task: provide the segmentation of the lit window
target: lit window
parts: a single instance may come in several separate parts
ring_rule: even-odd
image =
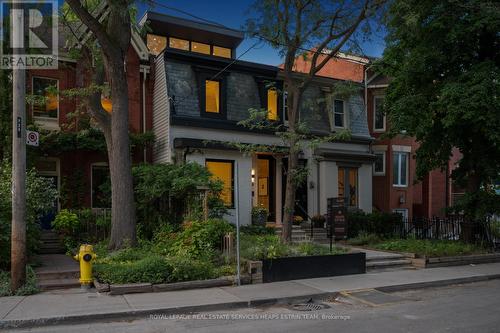
[[[380,132],[385,131],[386,119],[386,117],[384,109],[384,97],[379,96],[375,96],[377,97],[374,97],[374,131],[378,131]]]
[[[166,47],[167,42],[167,38],[163,36],[154,35],[152,34],[148,34],[147,37],[147,46],[150,51],[153,55],[157,55],[161,53]]]
[[[337,127],[344,128],[345,126],[345,118],[344,101],[342,100],[335,100],[334,103],[334,126]]]
[[[268,115],[268,119],[273,121],[278,119],[278,94],[276,89],[275,88],[271,88],[267,90],[267,103]]]
[[[220,113],[220,82],[216,81],[206,80],[205,83],[205,98],[206,96],[205,103],[205,112],[212,113]]]
[[[216,56],[227,58],[231,58],[231,49],[217,46],[213,46],[213,55]]]
[[[344,198],[346,205],[353,207],[357,207],[357,193],[358,171],[356,168],[352,168],[338,167],[338,198]]]
[[[233,163],[232,161],[210,160],[206,160],[206,166],[208,170],[212,175],[213,178],[222,181],[223,185],[223,189],[220,195],[220,197],[227,206],[232,207],[233,205]]]
[[[377,175],[385,175],[385,153],[384,151],[374,152],[375,157],[374,168],[374,174]]]
[[[406,187],[408,183],[408,160],[409,154],[405,152],[393,152],[393,186]]]
[[[57,91],[58,85],[58,80],[54,79],[45,78],[33,77],[33,95],[44,98],[45,102],[37,101],[33,106],[33,117],[58,118],[58,95]]]
[[[186,40],[175,38],[170,37],[169,40],[169,47],[172,48],[188,51],[189,51],[189,42],[190,41]]]
[[[191,42],[191,50],[194,52],[210,55],[210,46],[211,45],[202,43],[196,42]]]

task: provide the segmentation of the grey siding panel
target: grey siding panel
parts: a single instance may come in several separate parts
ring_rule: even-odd
[[[168,94],[173,98],[175,111],[171,110],[177,115],[184,116],[199,117],[200,115],[199,109],[198,86],[195,74],[190,65],[178,62],[174,62],[170,60],[167,60],[166,66],[168,85]]]
[[[370,137],[367,120],[363,98],[359,94],[351,97],[348,104],[349,112],[349,122],[351,131],[353,135]]]
[[[237,73],[231,73],[227,79],[228,84],[227,95],[227,108],[228,112],[227,117],[229,120],[238,121],[246,119],[249,117],[249,109],[254,108],[258,109],[261,107],[258,86],[253,76],[247,74]]]
[[[153,161],[156,163],[166,163],[171,161],[170,150],[170,130],[169,126],[170,114],[170,106],[167,88],[166,70],[163,56],[156,57],[155,66],[154,93],[153,94],[153,130],[156,139],[153,151]]]

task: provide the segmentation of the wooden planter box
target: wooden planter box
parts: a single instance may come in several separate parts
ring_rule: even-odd
[[[366,253],[346,253],[348,254],[325,255],[317,256],[289,257],[273,259],[267,259],[263,260],[262,269],[262,278],[264,283],[271,282],[323,277],[335,276],[366,273]]]

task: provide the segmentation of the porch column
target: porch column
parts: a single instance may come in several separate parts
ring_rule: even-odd
[[[275,175],[275,207],[276,225],[281,225],[282,223],[282,209],[283,205],[282,200],[282,193],[283,189],[282,182],[282,157],[275,157],[276,162]]]

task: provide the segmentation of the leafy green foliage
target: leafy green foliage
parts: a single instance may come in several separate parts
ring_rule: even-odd
[[[401,215],[378,212],[367,214],[360,211],[348,212],[347,216],[348,226],[348,237],[351,238],[357,237],[362,232],[375,234],[381,237],[391,237],[396,229],[402,222]]]
[[[274,228],[273,227],[269,227],[256,225],[246,225],[240,227],[240,231],[242,234],[253,235],[275,235],[276,233]]]
[[[193,258],[186,256],[175,256],[177,257],[172,257],[168,260],[173,269],[170,278],[170,280],[175,282],[197,280],[202,280],[209,279],[217,277],[217,272],[213,263],[207,259]]]
[[[78,232],[80,228],[80,221],[76,213],[70,211],[66,209],[62,209],[57,215],[52,224],[55,230],[68,235]]]
[[[34,254],[38,248],[40,228],[37,222],[39,218],[53,209],[58,194],[52,181],[46,178],[37,176],[36,171],[33,169],[27,171],[26,178],[26,211],[27,233],[27,248],[29,256]],[[0,242],[0,267],[7,268],[10,262],[10,244],[11,204],[11,190],[12,186],[11,175],[11,165],[5,160],[0,163],[0,228],[1,234],[0,238],[3,242]]]
[[[347,242],[348,244],[356,246],[365,245],[371,245],[376,244],[382,241],[382,238],[378,235],[377,234],[369,233],[365,231],[361,231],[356,237],[352,238],[350,238]]]
[[[451,256],[473,254],[488,252],[485,249],[479,246],[471,244],[467,244],[459,241],[435,240],[428,240],[406,239],[404,240],[392,240],[373,245],[376,249],[400,252],[414,253],[420,256],[436,257],[443,256]]]
[[[26,266],[26,270],[27,276],[26,283],[13,294],[10,288],[10,272],[0,270],[0,297],[7,296],[24,296],[34,294],[38,292],[38,288],[36,284],[36,276],[34,271],[30,266]]]
[[[132,261],[133,260],[121,261],[110,259],[106,261],[100,261],[94,265],[94,272],[99,281],[106,283],[113,283],[117,284],[146,282],[153,283],[159,283],[168,282],[172,271],[172,268],[164,257],[157,255],[153,255],[149,254],[138,260]]]
[[[396,135],[403,131],[415,137],[420,144],[416,154],[417,162],[417,175],[421,178],[434,168],[444,168],[447,164],[453,149],[457,147],[463,156],[452,176],[459,185],[467,185],[467,190],[472,193],[479,191],[481,185],[491,184],[493,179],[498,179],[500,160],[500,83],[500,15],[499,2],[479,0],[463,1],[397,0],[392,3],[387,24],[388,30],[387,44],[380,70],[392,78],[387,92],[386,109],[391,125],[391,134]],[[465,214],[474,217],[481,201],[471,200]]]
[[[186,213],[190,213],[194,219],[200,218],[202,214],[199,185],[210,188],[209,201],[209,208],[218,212],[214,215],[222,214],[220,208],[222,204],[218,196],[222,188],[222,182],[212,180],[210,174],[207,169],[196,163],[187,163],[182,165],[167,164],[141,165],[133,168],[135,195],[137,213],[144,237],[151,237],[156,227],[166,223],[179,223],[183,220]]]

